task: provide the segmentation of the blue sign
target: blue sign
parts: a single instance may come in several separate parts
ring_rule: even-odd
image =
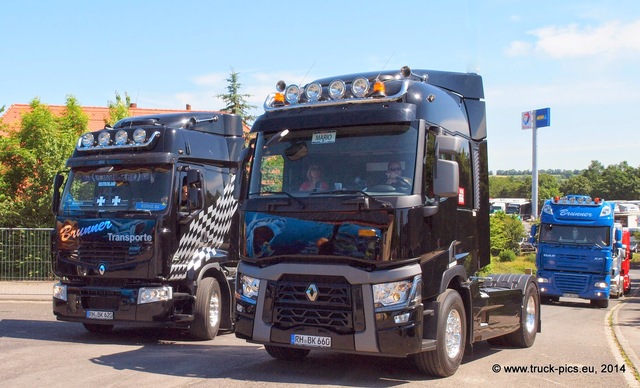
[[[543,109],[539,109],[535,111],[535,122],[536,128],[545,127],[550,126],[550,108],[545,108]]]

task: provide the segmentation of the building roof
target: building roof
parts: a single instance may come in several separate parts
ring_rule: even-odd
[[[21,124],[22,116],[26,113],[30,112],[31,108],[29,104],[13,104],[8,108],[0,118],[5,125],[8,125],[8,130],[19,130]],[[109,116],[109,107],[81,107],[82,111],[88,116],[88,130],[93,131],[101,129],[105,127],[105,123]],[[188,103],[184,110],[174,109],[158,109],[138,108],[136,103],[131,103],[129,109],[129,117],[155,114],[172,113],[191,111],[191,107]],[[66,105],[47,105],[54,116],[62,116],[66,108]],[[0,130],[0,136],[5,136],[8,134]],[[219,113],[218,111],[205,111]],[[245,128],[245,132],[248,132],[248,128]]]

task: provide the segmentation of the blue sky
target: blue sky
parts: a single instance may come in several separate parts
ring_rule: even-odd
[[[521,112],[550,107],[551,126],[538,129],[538,168],[585,169],[594,159],[607,166],[625,161],[634,167],[640,167],[640,127],[634,113],[640,110],[640,2],[633,0],[540,0],[535,2],[510,0],[374,1],[187,1],[22,1],[3,2],[0,6],[0,106],[29,102],[36,97],[50,105],[64,105],[67,94],[75,96],[84,106],[104,106],[115,99],[115,93],[128,94],[139,107],[181,109],[188,103],[196,110],[221,109],[225,104],[215,95],[226,92],[226,81],[232,68],[240,74],[241,92],[252,95],[248,100],[260,115],[264,99],[279,79],[302,85],[316,78],[401,67],[478,73],[483,76],[487,111],[490,170],[532,169],[532,132],[521,128]]]

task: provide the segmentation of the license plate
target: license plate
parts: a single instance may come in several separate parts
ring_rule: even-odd
[[[113,312],[109,311],[100,311],[88,310],[90,311],[86,311],[86,318],[90,319],[103,320],[112,320],[114,319],[113,314]]]
[[[312,347],[331,347],[331,337],[315,336],[304,335],[292,334],[291,337],[291,343],[292,345]]]
[[[579,298],[579,295],[578,294],[564,293],[563,296],[564,297]]]

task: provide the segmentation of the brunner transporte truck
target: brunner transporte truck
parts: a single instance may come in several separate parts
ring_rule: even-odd
[[[302,359],[312,350],[413,358],[419,371],[444,377],[455,373],[466,349],[478,341],[489,340],[529,348],[540,330],[539,292],[535,276],[525,274],[476,276],[479,269],[489,264],[489,204],[485,103],[480,75],[404,68],[399,71],[354,74],[317,80],[302,87],[278,82],[277,91],[265,99],[265,111],[251,127],[256,136],[248,151],[249,174],[242,189],[240,206],[241,244],[236,286],[236,336],[263,345],[271,356],[284,360]],[[321,168],[324,182],[313,185],[303,184],[308,176]]]
[[[212,339],[219,330],[233,328],[234,281],[238,255],[230,236],[237,235],[237,199],[236,180],[244,146],[242,122],[240,116],[211,112],[187,112],[126,118],[109,127],[82,135],[66,165],[70,171],[56,175],[52,207],[57,220],[52,235],[52,251],[53,271],[61,280],[54,286],[53,311],[58,320],[80,322],[91,332],[107,332],[117,325],[163,326],[189,329],[192,336],[199,339]]]
[[[541,298],[545,302],[558,301],[560,297],[571,297],[588,299],[593,306],[604,308],[608,306],[610,296],[617,297],[622,295],[624,276],[620,269],[626,254],[622,244],[622,228],[614,222],[614,204],[599,198],[594,198],[584,195],[568,195],[564,197],[555,197],[546,201],[542,208],[538,233],[538,249],[536,257],[537,274]]]

